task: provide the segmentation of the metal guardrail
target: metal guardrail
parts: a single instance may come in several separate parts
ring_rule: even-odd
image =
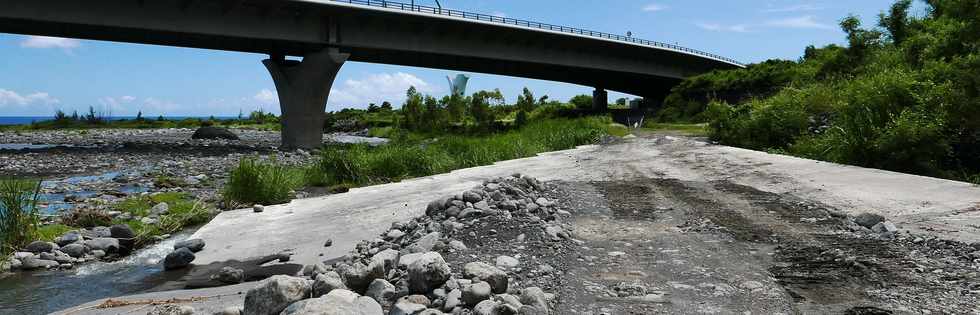
[[[661,47],[707,57],[741,66],[745,65],[732,59],[714,54],[684,47],[660,42],[602,32],[537,22],[515,19],[491,15],[448,9],[383,0],[330,0],[330,1],[384,8],[426,13],[468,19],[526,27],[608,39],[654,47]]]

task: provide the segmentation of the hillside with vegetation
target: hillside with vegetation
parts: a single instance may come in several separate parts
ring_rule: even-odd
[[[883,169],[980,183],[980,0],[926,0],[924,14],[916,16],[910,13],[912,0],[899,0],[879,15],[876,27],[867,27],[854,15],[840,20],[840,26],[846,34],[847,46],[807,47],[802,58],[795,61],[772,60],[731,71],[717,71],[689,79],[673,90],[658,117],[663,122],[708,122],[712,139],[723,144],[789,154],[802,157]]]

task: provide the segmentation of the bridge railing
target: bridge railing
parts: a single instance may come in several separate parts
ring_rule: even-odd
[[[394,1],[376,0],[329,0],[331,1],[409,11],[419,12],[453,17],[520,26],[581,35],[602,38],[643,45],[670,49],[707,57],[731,63],[736,65],[743,66],[743,64],[733,59],[710,53],[671,44],[637,38],[633,37],[576,28],[498,16],[464,11],[412,4]]]

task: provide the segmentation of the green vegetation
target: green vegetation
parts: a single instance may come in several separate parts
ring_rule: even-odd
[[[0,255],[0,259],[4,259],[11,251],[24,246],[36,239],[39,220],[39,215],[37,209],[38,196],[40,189],[40,182],[33,180],[7,179],[0,179]]]
[[[136,246],[141,247],[153,242],[155,236],[176,233],[186,227],[203,224],[209,221],[213,216],[212,210],[204,203],[191,197],[184,193],[161,193],[152,195],[131,197],[114,204],[113,209],[127,213],[135,217],[149,216],[151,207],[160,203],[168,203],[168,212],[159,215],[157,224],[145,224],[135,219],[127,220],[113,220],[110,224],[128,224],[136,234]]]
[[[274,161],[266,162],[246,158],[240,161],[238,166],[232,170],[223,192],[225,202],[229,207],[235,203],[256,204],[278,204],[288,202],[292,197],[292,191],[299,188],[304,184],[303,175],[300,169],[279,164]]]
[[[654,131],[670,133],[691,136],[708,136],[708,131],[707,124],[701,123],[702,124],[688,123],[660,123],[648,121],[645,121],[642,128]]]
[[[431,141],[399,141],[373,148],[366,145],[327,148],[320,153],[319,160],[307,171],[309,184],[320,186],[344,185],[359,186],[395,182],[403,179],[438,174],[457,169],[491,164],[498,161],[528,157],[544,152],[572,148],[579,145],[594,143],[602,136],[613,131],[621,133],[625,127],[613,124],[608,118],[584,118],[580,119],[556,119],[533,122],[517,130],[485,136],[449,136],[437,138]]]
[[[926,0],[927,13],[919,18],[908,13],[912,1],[900,0],[879,16],[878,27],[862,28],[860,20],[850,15],[839,23],[847,35],[848,47],[832,45],[821,48],[809,46],[799,61],[770,61],[731,71],[718,71],[689,79],[673,90],[660,114],[660,121],[708,121],[711,138],[725,144],[829,161],[931,176],[979,182],[980,176],[980,5],[974,0]]]
[[[624,126],[612,123],[611,119],[604,117],[589,117],[574,119],[547,119],[529,122],[523,127],[505,132],[450,135],[411,132],[396,129],[391,133],[397,133],[390,143],[374,147],[363,144],[325,147],[319,152],[318,159],[310,166],[286,166],[271,162],[260,162],[246,158],[233,171],[223,194],[228,205],[247,204],[272,204],[289,202],[292,191],[305,186],[329,187],[331,191],[344,191],[353,187],[394,182],[409,178],[438,174],[458,169],[491,164],[498,161],[528,157],[544,152],[572,148],[579,145],[596,143],[602,135],[624,136],[630,131]]]

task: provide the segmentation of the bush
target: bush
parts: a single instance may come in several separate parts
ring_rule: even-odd
[[[302,175],[297,169],[271,162],[263,162],[247,158],[240,161],[237,167],[232,170],[227,183],[223,191],[223,196],[228,206],[235,203],[254,204],[276,204],[288,202],[292,197],[292,191],[303,184]]]
[[[609,134],[612,129],[621,134],[626,127],[612,124],[610,118],[557,119],[532,122],[518,130],[486,136],[448,136],[429,141],[420,141],[406,137],[378,147],[359,145],[327,148],[321,151],[318,161],[307,170],[307,183],[318,186],[355,186],[377,184],[398,181],[408,178],[432,175],[457,169],[491,164],[498,161],[533,156],[542,152],[567,149],[580,145],[594,143],[603,135]]]
[[[89,228],[100,226],[106,226],[110,225],[112,221],[112,217],[108,215],[105,211],[97,209],[83,209],[79,208],[62,215],[62,223],[71,226]]]
[[[32,180],[10,179],[0,179],[0,254],[4,257],[11,251],[24,246],[36,239],[39,220],[37,205],[41,182]]]

